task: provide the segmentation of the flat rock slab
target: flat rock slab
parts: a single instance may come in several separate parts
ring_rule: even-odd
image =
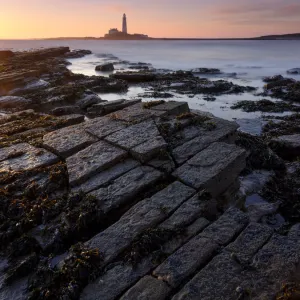
[[[114,119],[126,122],[135,124],[150,119],[153,115],[151,111],[142,108],[142,106],[139,102],[138,104],[133,105],[128,108],[125,108],[120,111],[113,113],[109,114],[108,117],[114,118]]]
[[[153,120],[149,120],[129,127],[119,131],[105,138],[109,142],[124,149],[129,150],[143,143],[160,135],[160,134]]]
[[[32,100],[21,97],[15,96],[3,96],[1,97],[0,98],[0,108],[3,109],[7,109],[14,108],[20,110],[24,109],[24,108],[32,103]]]
[[[222,193],[233,183],[240,173],[245,168],[246,162],[246,151],[234,145],[223,143],[213,143],[207,148],[193,157],[183,165],[173,172],[173,175],[181,180],[188,185],[198,189],[205,189],[215,197]]]
[[[107,136],[120,130],[125,128],[125,124],[124,123],[120,121],[116,121],[111,118],[107,117],[100,117],[87,121],[84,127],[87,132],[99,138],[100,139],[102,139]]]
[[[230,139],[235,133],[238,127],[236,123],[224,120],[218,119],[212,119],[212,124],[214,124],[215,128],[211,130],[205,130],[199,126],[198,129],[198,133],[196,137],[180,146],[176,148],[172,151],[173,156],[176,162],[180,165],[207,147],[211,144],[215,142],[220,142],[218,141],[225,142],[230,141]],[[189,133],[189,127],[184,131],[188,139]],[[194,133],[193,127],[190,135],[192,136]]]
[[[171,288],[165,283],[162,281],[152,277],[153,276],[145,276],[135,285],[124,294],[120,299],[121,300],[151,300],[149,299],[158,300],[165,300],[171,291]]]
[[[47,166],[55,163],[59,161],[58,157],[52,153],[42,148],[36,148],[28,144],[24,143],[25,144],[20,144],[5,148],[0,149],[0,158],[1,160],[0,165],[0,169],[2,174],[6,174],[9,172],[14,172],[31,170],[37,168]]]
[[[164,151],[166,151],[168,145],[165,141],[163,137],[159,136],[152,138],[145,142],[131,149],[131,153],[134,158],[144,163],[148,161],[154,157],[158,155]]]
[[[221,245],[226,245],[238,234],[248,225],[249,219],[247,215],[239,210],[235,208],[230,208],[216,221],[206,228],[201,234],[204,237],[209,238],[215,241]]]
[[[102,232],[97,235],[87,242],[87,245],[92,248],[98,248],[103,253],[105,262],[111,261],[114,258],[133,242],[134,239],[144,230],[153,226],[154,226],[163,220],[190,197],[194,194],[194,190],[179,182],[175,182],[156,194],[150,198],[139,202],[130,209],[122,216],[120,220]],[[136,174],[137,170],[133,173]]]
[[[234,253],[239,260],[243,262],[249,262],[257,251],[266,243],[273,233],[273,230],[268,226],[256,223],[251,223],[239,236],[235,241],[227,246],[226,249],[232,253]]]
[[[69,176],[69,182],[71,186],[74,186],[84,182],[94,175],[102,171],[111,167],[127,157],[127,152],[119,148],[113,146],[109,144],[104,141],[101,141],[94,144],[70,157],[66,160]]]
[[[118,163],[112,167],[101,172],[95,175],[80,185],[73,188],[72,189],[73,192],[77,192],[82,191],[85,193],[88,193],[95,190],[107,185],[115,179],[119,177],[129,171],[139,166],[139,162],[136,161],[132,159],[127,159]]]
[[[207,263],[209,259],[213,256],[215,251],[218,249],[219,245],[215,242],[209,239],[202,237],[198,235],[183,246],[173,254],[166,259],[159,267],[154,270],[153,275],[157,278],[166,282],[174,288],[181,284],[184,280],[194,273],[199,268]]]
[[[97,189],[90,194],[94,196],[98,199],[100,208],[106,213],[111,210],[117,208],[125,203],[130,200],[134,201],[134,197],[139,193],[147,188],[151,185],[156,183],[158,180],[162,178],[162,173],[150,167],[142,166],[143,167],[138,167],[130,171],[129,172],[113,181],[108,187]]]
[[[239,285],[243,280],[242,272],[243,268],[242,266],[238,264],[231,258],[229,253],[225,253],[215,257],[212,261],[197,274],[171,299],[174,300],[194,300],[198,299],[209,300],[218,299],[227,300],[238,299],[239,294],[235,291]]]
[[[43,145],[51,151],[65,158],[70,156],[92,144],[98,141],[98,139],[83,130],[81,126],[75,126],[77,125],[68,127],[46,134],[43,138]]]
[[[188,102],[180,102],[174,101],[170,101],[156,106],[151,107],[151,110],[160,111],[166,112],[168,115],[179,115],[185,113],[189,113],[190,111],[189,107],[187,103]]]

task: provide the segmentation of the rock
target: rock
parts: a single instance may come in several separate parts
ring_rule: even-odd
[[[43,145],[47,148],[56,153],[60,156],[66,158],[85,148],[94,143],[98,141],[98,139],[86,132],[79,125],[79,127],[75,125],[51,132],[43,136]]]
[[[300,156],[300,134],[295,134],[293,135],[289,135],[279,136],[278,138],[274,138],[270,141],[269,146],[272,150],[282,158],[288,160],[292,160]]]
[[[111,167],[123,159],[126,158],[127,154],[125,151],[115,147],[103,141],[101,141],[94,144],[70,157],[68,157],[66,161],[68,169],[69,177],[69,182],[71,186],[77,185],[85,181],[94,175],[102,171]]]
[[[85,123],[84,128],[87,132],[99,138],[99,139],[103,139],[105,137],[121,130],[125,128],[125,124],[122,122],[109,117],[101,117],[90,120],[89,120]]]
[[[107,185],[115,179],[119,177],[129,171],[139,166],[139,163],[136,161],[131,159],[127,159],[123,161],[108,169],[101,172],[101,173],[97,174],[89,179],[85,182],[80,185],[73,188],[72,191],[75,192],[83,191],[84,193],[88,193]]]
[[[6,59],[14,56],[14,53],[12,51],[8,50],[1,50],[0,53],[0,60]]]
[[[206,189],[207,192],[211,193],[214,198],[224,192],[235,180],[246,165],[246,151],[236,146],[223,143],[213,143],[206,149],[196,155],[175,171],[173,175],[181,180],[188,185],[193,187],[199,190]]]
[[[193,131],[194,127],[191,128],[191,133],[189,133],[189,126],[183,133],[183,138],[181,137],[180,140],[189,139],[189,137],[196,136],[195,138],[172,150],[173,156],[176,162],[180,165],[207,147],[211,144],[215,142],[232,142],[234,139],[236,131],[238,127],[236,123],[216,118],[206,122],[208,122],[208,124],[213,124],[213,128],[211,130],[203,128],[196,128],[195,134]],[[204,128],[206,125],[207,123],[204,123]],[[179,136],[182,136],[180,131]]]
[[[276,75],[271,77],[266,77],[263,79],[264,83],[265,81],[266,83],[279,81],[284,79],[285,78],[281,75]]]
[[[141,82],[145,82],[152,81],[156,79],[156,75],[151,73],[147,73],[133,72],[132,73],[128,72],[127,73],[123,72],[124,73],[118,73],[111,75],[112,78],[125,80],[125,81],[137,83]]]
[[[70,126],[82,123],[83,121],[84,123],[85,116],[80,114],[72,114],[68,115],[65,115],[58,118],[62,120],[63,120],[65,126]]]
[[[151,107],[151,110],[161,111],[165,112],[169,115],[179,115],[190,112],[187,102],[182,102],[171,101],[155,106]]]
[[[168,174],[171,174],[176,168],[175,164],[171,156],[168,152],[164,152],[166,153],[162,153],[162,155],[159,155],[147,163],[149,165],[159,170]]]
[[[278,282],[282,282],[288,278],[295,272],[297,264],[299,263],[299,249],[300,244],[299,244],[298,240],[292,239],[286,236],[281,236],[277,234],[274,234],[268,243],[254,256],[253,261],[253,266],[269,279],[278,284]]]
[[[0,163],[1,174],[0,177],[1,177],[9,172],[18,172],[30,170],[41,167],[47,166],[58,162],[58,157],[44,149],[40,148],[36,148],[28,144],[24,143],[25,144],[19,144],[9,147],[0,149],[0,157],[2,161]]]
[[[111,135],[110,135],[104,139],[115,145],[123,148],[129,150],[149,140],[153,140],[154,138],[159,136],[160,134],[153,120],[149,120],[151,121],[147,121],[134,125],[130,126]]]
[[[240,262],[245,263],[250,262],[252,258],[257,252],[269,239],[273,233],[273,231],[270,227],[256,223],[250,223],[246,229],[241,233],[235,241],[227,246],[226,250],[234,254]]]
[[[189,225],[193,222],[200,217],[209,217],[209,219],[213,219],[217,214],[217,202],[213,199],[207,199],[200,193],[193,197],[182,204],[169,218],[159,225],[159,228],[169,229],[176,228],[184,228]],[[206,227],[209,223],[208,220],[207,223],[202,227]]]
[[[170,256],[157,268],[153,271],[153,275],[159,279],[166,282],[171,286],[175,288],[181,284],[184,280],[194,273],[197,269],[206,264],[209,259],[214,255],[214,253],[219,247],[217,243],[211,240],[198,235]]]
[[[300,73],[300,68],[294,68],[287,71],[288,74],[299,75]]]
[[[98,199],[99,206],[105,213],[120,206],[124,204],[130,200],[134,202],[134,197],[156,182],[162,177],[162,173],[150,167],[145,166],[141,166],[134,169],[122,176],[113,181],[108,187],[101,188],[92,192],[91,195]]]
[[[165,141],[163,137],[159,136],[158,136],[143,143],[131,149],[131,153],[133,157],[143,163],[147,162],[148,161],[157,155],[158,155],[164,151],[166,151],[168,145]]]
[[[195,68],[197,69],[193,69],[190,71],[194,74],[201,75],[213,75],[222,74],[222,73],[219,69],[213,68]]]
[[[92,106],[93,105],[103,102],[106,102],[106,100],[102,100],[97,94],[84,94],[84,96],[75,103],[82,109],[86,109]]]
[[[92,51],[88,50],[73,50],[69,52],[64,54],[64,57],[68,59],[79,58],[81,58],[87,55],[93,54],[92,53]]]
[[[178,182],[175,182],[153,196],[138,203],[130,209],[122,216],[120,220],[102,232],[97,235],[87,242],[87,246],[98,248],[104,255],[104,261],[109,262],[130,245],[135,238],[147,228],[151,228],[160,222],[167,218],[167,216],[179,207],[186,200],[193,195],[194,190]],[[134,185],[131,183],[130,188],[131,190],[127,193],[130,197],[129,193],[134,196],[140,187],[134,189]],[[154,183],[157,179],[157,173],[152,172],[156,177],[151,178]],[[138,175],[137,170],[141,170],[139,168],[133,172]],[[125,190],[126,186],[125,185],[121,191]],[[151,182],[149,181],[144,183],[148,184]],[[119,198],[122,195],[121,192]]]
[[[32,105],[32,100],[21,97],[15,96],[2,96],[4,97],[0,97],[0,109],[10,109],[23,110],[30,106],[31,103]]]
[[[201,236],[212,239],[216,242],[221,245],[226,245],[238,234],[246,227],[249,222],[249,218],[246,214],[235,208],[230,208],[216,221],[206,228],[201,234]]]
[[[53,115],[58,116],[74,114],[81,114],[82,112],[82,111],[79,106],[64,106],[62,107],[58,107],[54,109],[50,112]]]
[[[243,267],[230,257],[229,253],[223,253],[213,258],[213,260],[189,281],[171,300],[192,299],[222,299],[226,300],[237,299],[238,295],[236,289],[245,278],[245,277],[242,273]]]
[[[91,106],[88,110],[89,115],[94,116],[98,116],[105,115],[112,112],[120,110],[124,108],[138,103],[142,101],[140,99],[136,100],[131,100],[119,99],[121,100],[107,101],[103,103],[96,104]]]
[[[111,63],[106,63],[108,64],[104,64],[96,66],[95,70],[97,71],[106,72],[114,71],[114,65]]]
[[[148,299],[162,300],[166,299],[168,295],[171,291],[170,287],[165,283],[162,281],[152,277],[153,276],[145,276],[139,281],[120,298],[120,300],[130,300],[134,299],[139,300],[150,300]]]

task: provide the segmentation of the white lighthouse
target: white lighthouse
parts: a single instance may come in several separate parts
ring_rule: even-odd
[[[123,16],[123,17],[122,32],[126,34],[127,34],[127,20],[125,12]]]

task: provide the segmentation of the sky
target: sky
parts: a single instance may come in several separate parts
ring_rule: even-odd
[[[0,39],[26,39],[33,38],[103,36],[111,28],[117,27],[120,31],[123,12],[127,14],[129,33],[143,33],[153,37],[180,37],[215,38],[238,37],[252,37],[271,34],[300,33],[300,0],[113,0],[0,0]]]

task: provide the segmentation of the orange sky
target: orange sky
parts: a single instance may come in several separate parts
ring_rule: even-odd
[[[267,34],[300,32],[300,0],[294,0],[233,0],[153,0],[149,1],[139,0],[120,0],[114,1],[106,0],[7,0],[5,4],[1,4],[0,19],[0,35],[1,39],[86,36],[103,36],[109,28],[114,27],[121,29],[122,14],[127,12],[128,20],[128,29],[130,33],[144,33],[154,37],[198,37],[202,38],[211,37],[252,37]]]

